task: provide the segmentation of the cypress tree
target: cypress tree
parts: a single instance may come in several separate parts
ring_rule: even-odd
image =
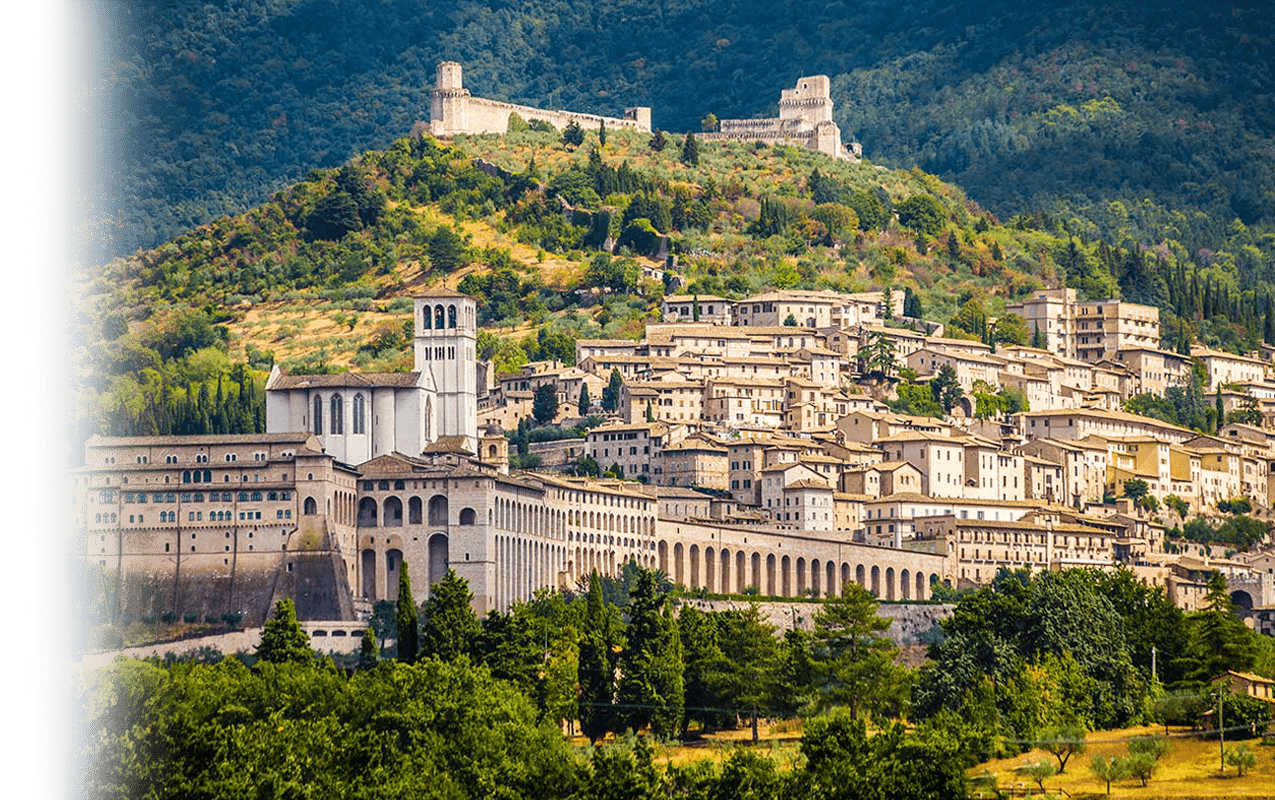
[[[398,597],[396,602],[397,644],[397,660],[410,664],[417,660],[419,653],[418,613],[412,594],[408,564],[405,560],[400,563]]]
[[[594,743],[614,727],[615,661],[613,646],[617,643],[619,621],[614,608],[605,605],[602,597],[601,580],[594,570],[590,575],[582,637],[580,642],[577,678],[580,686],[579,701],[579,716],[582,733]]]
[[[309,637],[301,628],[297,620],[294,601],[286,596],[277,602],[273,617],[265,623],[261,640],[256,650],[257,657],[263,661],[275,663],[305,663],[313,660],[315,654],[310,645]]]
[[[371,627],[365,629],[361,642],[357,667],[360,670],[367,670],[376,666],[379,662],[379,655],[375,635]]]
[[[680,159],[683,164],[689,166],[697,166],[699,162],[699,155],[697,141],[693,134],[688,132],[683,143]]]
[[[578,402],[578,413],[582,416],[587,416],[591,403],[587,384],[582,384]]]
[[[1225,418],[1224,407],[1221,392],[1221,386],[1219,383],[1215,396],[1215,404],[1216,426],[1215,432],[1218,432],[1225,423]]]
[[[599,146],[605,146],[607,136],[604,121],[600,121],[599,132],[598,130]]]

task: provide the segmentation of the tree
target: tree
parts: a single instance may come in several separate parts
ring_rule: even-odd
[[[750,715],[754,742],[758,741],[758,720],[761,709],[774,697],[778,661],[778,642],[774,635],[775,628],[763,619],[758,604],[752,601],[747,609],[725,612],[720,616],[719,641],[723,655],[712,671],[717,696],[726,704]]]
[[[695,137],[692,133],[687,133],[684,140],[680,157],[680,161],[687,166],[697,166],[699,163],[699,154],[697,141]]]
[[[694,294],[692,301],[692,322],[699,322],[701,313],[700,306],[698,298],[698,294]]]
[[[1246,744],[1242,744],[1237,747],[1227,748],[1225,755],[1225,760],[1226,764],[1237,768],[1238,776],[1242,777],[1246,768],[1251,769],[1256,766],[1258,760],[1256,755]]]
[[[911,287],[905,287],[904,294],[903,316],[908,318],[919,319],[923,318],[923,307],[919,295],[913,291]]]
[[[1225,415],[1223,401],[1221,391],[1221,386],[1219,383],[1215,396],[1215,416],[1216,424],[1214,432],[1219,432],[1225,423]]]
[[[1041,746],[1055,757],[1058,761],[1057,774],[1063,774],[1068,760],[1074,755],[1084,753],[1086,749],[1085,730],[1081,725],[1062,725],[1046,728],[1040,732]]]
[[[308,663],[314,659],[315,654],[310,645],[309,637],[301,628],[297,620],[294,602],[291,598],[286,597],[277,601],[273,617],[265,623],[260,643],[256,649],[256,656],[263,661],[274,663]]]
[[[587,415],[591,406],[589,392],[587,384],[582,383],[577,408],[578,412],[582,417]]]
[[[655,422],[655,415],[654,415],[652,402],[649,398],[646,402],[645,411],[645,422]]]
[[[1257,655],[1254,633],[1234,613],[1234,608],[1228,592],[1225,577],[1215,570],[1208,581],[1204,608],[1187,616],[1187,625],[1190,638],[1186,651],[1176,666],[1183,671],[1185,685],[1203,686],[1228,670],[1247,671],[1252,667]]]
[[[995,321],[993,336],[994,342],[1021,345],[1027,345],[1030,337],[1025,320],[1017,314],[1007,313]]]
[[[1033,324],[1031,340],[1031,347],[1039,349],[1047,349],[1047,342],[1045,334],[1036,324]]]
[[[407,560],[402,560],[400,564],[398,594],[396,602],[396,617],[397,635],[396,656],[398,660],[408,664],[415,663],[420,652],[417,608],[413,597]]]
[[[1043,781],[1053,776],[1057,773],[1057,769],[1053,763],[1047,760],[1041,760],[1041,761],[1029,762],[1017,767],[1016,770],[1026,775],[1036,782],[1042,793],[1044,792]]]
[[[709,112],[701,121],[701,127],[704,132],[709,132],[716,131],[720,122],[714,113]]]
[[[1158,762],[1151,753],[1138,753],[1129,755],[1124,761],[1124,765],[1129,775],[1139,778],[1143,787],[1147,786],[1150,779],[1158,767]]]
[[[1091,759],[1090,770],[1097,779],[1106,782],[1106,793],[1110,796],[1110,786],[1113,781],[1121,780],[1127,773],[1127,769],[1123,759],[1114,755],[1108,756],[1096,755]]]
[[[563,130],[562,139],[563,143],[569,146],[578,147],[584,143],[584,132],[575,120],[571,120]]]
[[[667,139],[662,130],[656,129],[653,134],[650,143],[651,150],[658,152],[662,151],[667,146]]]
[[[899,712],[907,692],[907,675],[895,662],[897,647],[886,633],[892,622],[877,615],[878,601],[869,591],[855,583],[846,583],[840,596],[826,601],[814,616],[813,648],[817,672],[822,685],[819,703],[825,708],[838,703],[847,706],[853,720],[862,712],[893,715]]]
[[[668,599],[658,591],[655,572],[639,567],[636,583],[630,592],[626,646],[620,660],[620,678],[617,685],[617,716],[623,726],[636,731],[649,724],[653,733],[661,738],[667,738],[680,731],[684,705],[683,652],[677,626],[673,620]]]
[[[607,137],[604,120],[600,120],[598,134],[599,144],[600,148],[605,146]]]
[[[606,411],[613,412],[618,410],[623,382],[623,378],[617,367],[613,367],[608,384],[603,390],[601,402],[602,406]]]
[[[1147,753],[1157,760],[1163,759],[1171,750],[1171,745],[1169,740],[1166,736],[1148,735],[1135,737],[1128,742],[1128,749],[1131,754]]]
[[[950,414],[952,410],[963,395],[954,367],[949,363],[945,363],[940,368],[936,376],[931,380],[930,385],[931,390],[934,394],[935,399],[946,414]]]
[[[544,425],[548,424],[556,418],[558,411],[557,387],[551,383],[544,383],[535,390],[533,398],[533,417],[539,425]]]
[[[348,193],[338,190],[334,190],[320,200],[306,219],[306,230],[315,239],[336,240],[353,231],[361,230],[363,226],[356,201]]]
[[[479,635],[479,625],[472,608],[473,596],[469,589],[467,580],[458,576],[450,567],[443,578],[432,586],[429,598],[423,606],[420,644],[422,653],[450,662],[464,655],[469,655]]]
[[[883,332],[873,332],[860,352],[859,356],[863,363],[863,370],[868,374],[875,376],[880,380],[885,380],[895,371],[895,344]]]
[[[601,580],[596,570],[590,573],[578,664],[579,700],[579,717],[582,733],[594,743],[614,727],[615,665],[615,650],[619,647],[620,623],[616,610],[603,602]]]
[[[798,325],[798,321],[793,313],[789,313],[783,322],[783,326],[795,327]]]
[[[446,224],[438,228],[429,241],[429,258],[431,266],[437,270],[450,273],[459,268],[466,261],[465,247],[462,238]]]
[[[375,667],[379,662],[379,650],[374,631],[370,625],[364,631],[360,646],[357,669],[362,670],[366,670]]]
[[[933,237],[943,230],[946,215],[942,206],[937,199],[929,195],[923,194],[916,194],[899,203],[896,207],[901,225],[925,235]]]
[[[1149,485],[1145,480],[1132,478],[1124,481],[1123,485],[1124,495],[1135,502],[1135,503],[1148,494],[1149,490]]]

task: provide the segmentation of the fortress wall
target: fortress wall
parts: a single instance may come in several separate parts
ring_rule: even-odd
[[[503,134],[507,132],[509,116],[516,112],[526,121],[537,120],[544,121],[561,130],[573,120],[584,129],[596,129],[604,122],[608,128],[629,128],[641,131],[650,131],[649,116],[645,125],[639,120],[618,118],[586,113],[566,111],[550,111],[478,97],[463,98],[464,108],[460,122],[455,120],[452,104],[439,105],[443,112],[443,119],[433,121],[442,125],[436,129],[442,136],[457,133],[482,134]]]
[[[813,132],[801,133],[777,130],[761,130],[757,131],[742,131],[699,133],[695,134],[700,141],[725,141],[744,142],[761,141],[771,144],[787,144],[815,149],[813,145]]]

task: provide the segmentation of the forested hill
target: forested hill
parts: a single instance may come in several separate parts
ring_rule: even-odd
[[[804,73],[833,75],[838,122],[875,163],[920,168],[953,181],[1003,219],[1019,212],[1048,214],[1078,233],[1165,246],[1243,279],[1269,277],[1275,257],[1275,108],[1271,66],[1274,8],[1268,3],[1209,4],[1170,0],[1153,8],[1130,0],[1075,0],[1053,4],[1008,0],[976,4],[733,0],[460,2],[237,0],[216,4],[167,1],[130,3],[118,19],[104,19],[96,92],[113,114],[100,148],[112,155],[87,185],[110,187],[84,197],[97,261],[153,245],[218,216],[247,209],[315,167],[337,166],[363,150],[383,147],[427,115],[434,64],[445,57],[464,63],[467,84],[477,94],[532,103],[616,113],[625,105],[651,105],[656,126],[673,131],[695,129],[708,111],[720,117],[773,115],[779,91]]]

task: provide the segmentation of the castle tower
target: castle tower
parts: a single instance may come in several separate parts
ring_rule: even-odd
[[[469,91],[463,87],[463,72],[461,64],[451,61],[439,62],[436,68],[435,87],[431,96],[431,115],[430,130],[434,136],[448,136],[466,131],[468,113]]]
[[[830,79],[823,75],[800,77],[794,89],[782,89],[779,106],[781,119],[803,119],[813,125],[823,122],[831,122],[833,118]]]
[[[485,427],[480,443],[479,459],[484,463],[497,468],[502,474],[508,474],[509,468],[508,440],[499,424],[493,420]]]
[[[434,418],[438,421],[434,439],[445,437],[461,437],[460,444],[471,453],[478,454],[476,342],[477,317],[476,302],[472,297],[445,288],[426,291],[414,299],[414,345],[416,370],[430,373],[435,391]]]

